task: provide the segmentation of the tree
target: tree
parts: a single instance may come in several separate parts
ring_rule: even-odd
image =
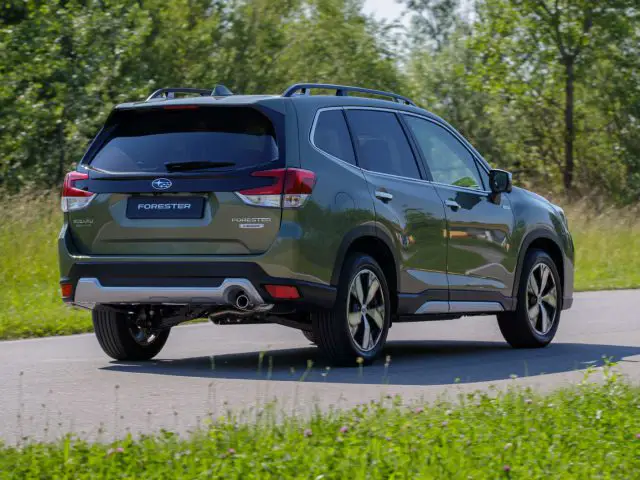
[[[608,44],[622,40],[625,18],[634,7],[632,1],[554,0],[487,0],[480,5],[478,26],[480,31],[476,43],[476,50],[483,55],[487,68],[485,74],[500,62],[502,68],[496,68],[502,78],[489,74],[496,81],[540,84],[545,83],[549,76],[561,76],[563,85],[564,147],[563,183],[566,194],[570,194],[574,187],[575,170],[576,112],[576,85],[585,82],[589,66],[598,61]],[[554,93],[547,91],[549,102]]]
[[[461,19],[457,11],[460,6],[460,0],[398,0],[404,4],[412,15],[411,20],[411,35],[414,46],[426,45],[436,50],[441,50],[448,42],[450,37],[457,29],[460,24]]]
[[[143,99],[155,88],[170,86],[212,87],[222,82],[237,93],[278,93],[295,81],[305,80],[355,83],[396,90],[402,81],[391,53],[384,44],[384,29],[364,15],[360,0],[6,0],[0,6],[0,188],[15,191],[29,184],[39,188],[59,184],[65,172],[77,161],[113,106],[121,102]]]

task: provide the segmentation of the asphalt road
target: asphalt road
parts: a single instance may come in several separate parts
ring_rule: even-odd
[[[636,382],[640,382],[640,291],[578,293],[572,310],[564,312],[557,337],[550,347],[539,350],[512,350],[503,342],[494,317],[476,317],[452,321],[393,325],[386,354],[390,356],[390,365],[385,369],[384,360],[364,369],[348,368],[326,370],[323,360],[298,331],[278,326],[217,326],[206,324],[175,328],[158,360],[148,363],[111,362],[101,351],[93,335],[0,342],[0,439],[13,444],[22,437],[50,440],[70,431],[89,439],[109,440],[127,433],[152,432],[164,428],[186,433],[210,414],[217,416],[232,408],[237,410],[258,408],[266,401],[276,398],[282,411],[303,414],[316,407],[344,407],[379,398],[384,394],[401,394],[407,401],[432,400],[444,395],[455,396],[458,392],[514,385],[529,385],[544,390],[580,381],[589,365],[603,365],[603,355],[619,362],[618,369]],[[303,382],[298,381],[307,368],[308,360],[315,362]],[[265,353],[260,367],[260,351]]]

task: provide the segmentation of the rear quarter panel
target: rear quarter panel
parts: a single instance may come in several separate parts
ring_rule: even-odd
[[[283,212],[281,229],[279,238],[269,251],[270,255],[262,261],[264,267],[273,276],[293,277],[330,285],[333,272],[341,245],[345,237],[351,232],[362,226],[367,226],[373,230],[375,219],[373,201],[363,174],[360,168],[323,154],[311,144],[310,137],[314,119],[319,106],[309,104],[301,105],[295,104],[298,129],[299,155],[296,159],[289,150],[287,160],[288,166],[312,170],[316,175],[316,183],[311,196],[303,208],[296,210],[287,210]]]

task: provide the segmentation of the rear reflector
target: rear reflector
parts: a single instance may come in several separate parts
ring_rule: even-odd
[[[68,212],[82,209],[89,205],[95,196],[95,194],[84,189],[78,188],[76,185],[77,182],[89,179],[88,174],[74,171],[67,174],[64,180],[61,198],[61,207],[64,212]]]
[[[72,296],[73,290],[73,285],[68,283],[64,283],[60,285],[61,289],[61,295],[63,298],[67,298]]]
[[[271,297],[275,299],[296,299],[301,298],[297,288],[295,286],[275,285],[265,285],[265,288]]]
[[[302,206],[311,194],[316,180],[316,176],[313,172],[306,170],[294,168],[287,169],[278,169],[254,172],[251,176],[258,177],[265,177],[274,179],[271,185],[243,190],[236,194],[247,204],[257,206],[291,208],[297,208]]]

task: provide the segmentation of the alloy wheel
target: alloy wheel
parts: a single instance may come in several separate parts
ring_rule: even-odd
[[[373,350],[378,344],[383,333],[386,311],[384,294],[379,279],[375,273],[368,269],[363,269],[357,273],[350,285],[347,306],[347,315],[348,325],[352,340],[359,350],[366,352]]]
[[[527,312],[530,323],[535,332],[541,335],[546,335],[553,327],[556,321],[558,315],[557,300],[557,289],[554,277],[549,266],[543,263],[539,263],[534,267],[529,276],[527,287]]]

